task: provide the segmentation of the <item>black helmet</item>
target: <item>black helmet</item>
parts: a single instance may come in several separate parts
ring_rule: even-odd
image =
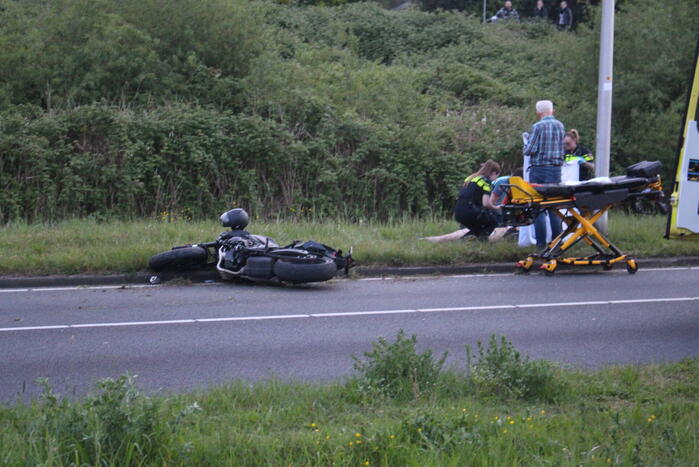
[[[248,225],[249,221],[249,216],[245,210],[241,208],[235,208],[221,215],[220,219],[224,227],[229,227],[234,230],[242,230]]]

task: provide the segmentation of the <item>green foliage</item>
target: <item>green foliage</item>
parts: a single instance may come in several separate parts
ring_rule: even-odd
[[[691,49],[696,46],[699,17],[691,12],[696,6],[693,2],[682,0],[675,2],[659,2],[652,0],[637,0],[620,3],[615,21],[615,51],[611,171],[621,173],[624,167],[640,160],[662,160],[664,167],[663,176],[665,180],[673,180],[678,137],[689,88],[689,82],[694,55]],[[596,73],[589,73],[597,69],[598,39],[599,33],[596,25],[595,29],[577,32],[586,39],[568,48],[565,72],[571,76],[584,78],[564,82],[561,90],[569,99],[569,103],[575,110],[571,119],[566,120],[567,126],[580,128],[582,135],[594,135],[595,105],[597,93]],[[600,11],[594,10],[593,21],[597,25],[600,21]],[[671,48],[675,53],[666,53]]]
[[[160,402],[139,393],[130,376],[124,375],[115,380],[106,379],[99,382],[97,394],[90,395],[85,401],[77,403],[61,398],[54,393],[46,380],[40,381],[44,388],[39,416],[31,420],[30,425],[26,429],[30,432],[37,433],[41,447],[46,451],[40,451],[35,461],[50,460],[58,464],[74,463],[95,465],[99,464],[140,465],[158,460],[161,452],[166,446],[170,429],[160,419]]]
[[[2,1],[2,27],[0,31],[0,79],[6,100],[12,103],[40,105],[47,109],[66,108],[102,101],[122,105],[153,105],[181,99],[230,105],[237,92],[236,80],[246,74],[251,60],[266,48],[266,33],[262,21],[263,8],[235,0],[181,0],[165,3],[156,0],[111,2],[104,0],[29,0],[24,2]]]
[[[419,354],[416,349],[417,340],[415,335],[406,338],[403,330],[399,330],[394,342],[388,342],[383,337],[372,343],[372,351],[363,353],[367,360],[362,360],[354,356],[354,369],[358,372],[361,389],[365,391],[378,393],[393,398],[401,400],[413,399],[418,400],[429,396],[434,392],[439,375],[447,356],[446,351],[438,361],[433,358],[431,349]]]
[[[497,397],[552,402],[562,399],[569,389],[558,376],[556,369],[551,363],[542,360],[532,361],[526,356],[522,356],[506,338],[502,336],[499,343],[495,335],[491,335],[487,348],[479,340],[477,344],[478,357],[476,363],[470,364],[470,370],[473,383],[476,390],[485,395],[492,395]],[[470,359],[470,348],[466,348]]]
[[[427,128],[428,134],[406,135],[399,129],[393,134],[356,116],[348,116],[340,121],[321,122],[318,139],[299,142],[285,126],[270,119],[181,105],[159,108],[153,111],[130,111],[102,105],[80,107],[54,115],[13,112],[0,119],[0,183],[0,220],[53,221],[76,215],[107,217],[158,216],[163,212],[189,211],[198,218],[215,216],[231,205],[244,206],[256,215],[289,216],[304,213],[335,216],[342,205],[352,217],[363,217],[370,211],[377,217],[400,211],[425,212],[433,205],[439,206],[445,191],[450,197],[454,185],[466,168],[452,174],[450,167],[469,167],[460,155],[432,149],[436,166],[414,161],[429,143],[429,136],[443,130]],[[426,186],[417,185],[414,180],[425,180]],[[425,188],[430,189],[429,197],[425,200]]]
[[[275,380],[252,383],[241,381],[192,394],[151,396],[150,403],[159,409],[152,412],[135,408],[144,403],[142,395],[127,397],[119,380],[112,382],[105,397],[91,396],[84,400],[59,400],[48,391],[42,403],[0,405],[0,465],[368,465],[646,465],[692,465],[696,463],[699,401],[699,357],[676,363],[653,366],[613,367],[587,372],[562,370],[560,376],[572,389],[568,399],[551,404],[508,399],[496,402],[479,394],[452,391],[440,384],[430,398],[415,400],[357,397],[356,380],[319,385],[283,382]],[[113,456],[104,451],[97,457],[89,457],[91,441],[104,438],[103,425],[121,443]],[[454,385],[465,386],[468,376],[452,374]],[[147,412],[151,429],[137,422]]]
[[[453,12],[388,11],[373,3],[324,2],[338,7],[296,6],[241,0],[174,1],[0,0],[0,222],[62,219],[77,216],[130,218],[188,211],[196,218],[209,217],[235,203],[266,217],[310,215],[387,218],[451,213],[460,181],[488,157],[503,162],[506,171],[521,165],[520,134],[532,124],[534,102],[546,96],[556,102],[557,114],[567,127],[580,129],[584,145],[593,146],[597,79],[598,13],[593,1],[575,3],[587,7],[591,20],[574,33],[561,33],[548,23],[480,24],[480,18]],[[692,0],[637,0],[620,3],[617,21],[612,169],[616,171],[640,159],[660,159],[670,173],[699,20]]]
[[[127,273],[146,270],[149,256],[178,245],[214,240],[221,230],[214,217],[205,221],[188,220],[191,213],[184,211],[161,212],[158,220],[119,221],[106,216],[67,220],[56,223],[11,223],[0,227],[0,275],[32,275],[98,273]],[[466,257],[470,263],[488,263],[521,260],[524,252],[515,242],[506,241],[489,243],[453,242],[434,243],[423,240],[416,240],[416,236],[438,235],[458,229],[455,221],[442,218],[398,218],[386,223],[378,223],[362,217],[357,221],[311,215],[312,221],[287,220],[265,221],[254,215],[249,231],[270,236],[282,245],[296,239],[315,239],[340,248],[354,247],[354,256],[362,266],[463,265]],[[662,239],[666,218],[662,216],[626,216],[611,212],[609,224],[610,235],[624,251],[636,257],[670,257],[699,255],[699,242]]]
[[[427,14],[413,10],[402,12],[391,12],[371,3],[345,5],[337,8],[313,8],[289,10],[276,18],[277,24],[292,33],[304,42],[319,43],[336,48],[349,49],[365,60],[390,64],[401,55],[416,55],[421,56],[458,44],[467,44],[481,39],[485,33],[483,27],[479,22],[454,13],[442,12]]]
[[[482,0],[419,0],[419,3],[424,10],[429,11],[433,11],[437,9],[448,10],[459,10],[474,15],[478,18],[482,18],[484,1]],[[568,6],[572,9],[576,23],[585,22],[589,20],[589,12],[590,6],[599,4],[599,0],[567,0]],[[521,19],[526,19],[531,16],[538,0],[514,0],[512,5],[518,12]],[[486,17],[489,18],[495,14],[504,4],[504,0],[486,1]],[[554,20],[556,11],[560,4],[560,0],[544,0],[544,5],[549,9],[549,20]],[[623,3],[623,0],[617,0],[617,3]]]

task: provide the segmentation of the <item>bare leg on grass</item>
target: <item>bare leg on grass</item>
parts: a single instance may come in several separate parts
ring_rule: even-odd
[[[469,228],[464,228],[448,234],[438,236],[422,237],[422,239],[435,243],[443,242],[446,241],[457,240],[461,238],[469,232]]]

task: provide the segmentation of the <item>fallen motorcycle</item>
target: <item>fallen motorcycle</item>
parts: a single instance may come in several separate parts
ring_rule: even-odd
[[[232,230],[222,232],[215,241],[174,247],[170,250],[155,255],[149,259],[149,267],[155,271],[204,269],[215,267],[222,279],[227,280],[244,279],[254,281],[300,283],[320,282],[332,279],[342,269],[346,275],[354,264],[351,254],[343,255],[342,251],[314,241],[296,241],[287,246],[281,247],[269,237],[251,234],[244,230],[249,222],[249,216],[243,209],[235,208],[221,215],[220,219],[224,227],[228,227]]]

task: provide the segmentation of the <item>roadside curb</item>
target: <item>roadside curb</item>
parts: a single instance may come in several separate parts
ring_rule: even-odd
[[[64,275],[42,276],[0,276],[0,289],[62,287],[149,284],[152,277],[157,276],[157,283],[175,280],[197,283],[212,282],[219,282],[220,278],[214,270],[201,271],[179,272],[155,274],[148,272],[142,272],[130,274],[100,275]],[[508,273],[515,271],[514,262],[500,263],[470,263],[458,265],[412,266],[401,267],[377,266],[360,266],[353,269],[350,277],[358,277],[415,276],[471,274]],[[648,268],[683,267],[699,266],[699,256],[688,256],[684,257],[636,259],[640,269]]]

